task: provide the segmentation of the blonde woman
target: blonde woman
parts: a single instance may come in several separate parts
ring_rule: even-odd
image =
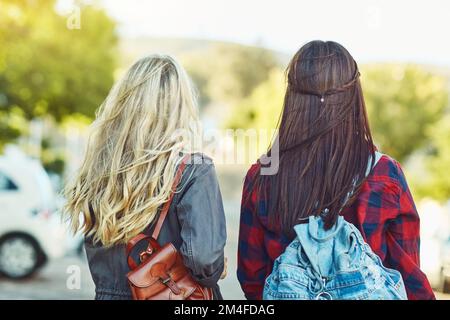
[[[225,220],[221,196],[213,164],[209,158],[192,150],[199,138],[199,123],[195,96],[189,79],[182,67],[172,57],[161,55],[153,55],[144,58],[135,63],[112,89],[99,110],[92,126],[84,161],[73,183],[67,186],[65,193],[67,203],[64,212],[71,222],[73,232],[81,231],[85,237],[85,246],[90,269],[96,288],[96,299],[130,299],[131,295],[126,278],[129,269],[126,261],[125,248],[126,242],[141,232],[150,234],[158,217],[158,211],[169,198],[177,167],[185,154],[192,154],[173,199],[166,219],[157,240],[161,244],[172,242],[182,255],[185,263],[195,280],[205,287],[213,288],[213,296],[218,300],[222,297],[217,283],[224,269],[224,247],[226,239]]]

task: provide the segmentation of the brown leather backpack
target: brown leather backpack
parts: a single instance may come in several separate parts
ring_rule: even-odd
[[[173,195],[181,179],[187,160],[190,158],[188,154],[180,164],[173,183],[171,196],[168,201],[164,204],[152,235],[151,237],[142,233],[136,236],[128,242],[126,250],[128,264],[131,270],[127,275],[128,282],[130,286],[133,299],[138,300],[213,300],[212,288],[206,288],[200,285],[193,279],[184,263],[182,257],[172,243],[168,243],[161,247],[156,240],[158,238],[161,228],[169,210]],[[139,254],[140,264],[138,265],[131,256],[131,253],[137,244],[144,240],[148,242],[147,248]]]

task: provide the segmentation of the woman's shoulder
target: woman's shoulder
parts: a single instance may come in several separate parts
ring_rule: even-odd
[[[193,164],[212,164],[213,162],[212,158],[205,154],[200,152],[196,152],[191,154],[190,155],[190,160],[192,160],[188,163]]]
[[[215,188],[218,186],[218,182],[217,175],[215,170],[214,163],[212,158],[202,153],[192,153],[186,161],[186,166],[183,172],[180,184],[179,185],[180,194],[178,196],[179,199],[183,198],[183,195],[189,190],[198,190],[201,188]]]
[[[380,159],[373,169],[373,173],[369,176],[369,180],[383,180],[387,182],[390,182],[398,187],[403,190],[407,190],[407,185],[405,176],[400,162],[391,156],[383,153]]]
[[[194,180],[202,176],[209,175],[215,175],[215,168],[214,163],[212,158],[202,153],[198,152],[199,153],[192,153],[186,163],[186,167],[185,171],[190,180]]]
[[[190,154],[190,157],[186,164],[188,166],[187,167],[199,169],[209,169],[214,168],[214,164],[213,159],[205,154],[198,152]]]
[[[259,161],[254,162],[247,171],[245,178],[245,183],[249,183],[255,180],[255,178],[259,175],[260,171],[261,165]]]
[[[382,153],[380,158],[377,163],[373,169],[369,179],[381,179],[390,180],[399,184],[402,188],[406,187],[406,183],[405,178],[401,164],[396,159],[391,156],[387,154]],[[260,172],[261,165],[259,161],[254,162],[247,171],[245,179],[245,183],[249,183],[253,182]]]
[[[394,158],[388,154],[382,153],[380,158],[370,174],[370,179],[387,179],[399,183],[401,187],[405,187],[406,182],[402,167],[399,161]],[[259,160],[250,166],[250,167],[247,171],[245,178],[245,183],[249,183],[253,182],[260,172],[261,166]]]

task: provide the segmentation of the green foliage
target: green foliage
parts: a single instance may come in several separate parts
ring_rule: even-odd
[[[182,57],[183,63],[196,84],[203,99],[203,103],[214,101],[235,103],[251,94],[255,87],[267,79],[270,71],[278,65],[276,58],[270,51],[260,48],[229,44],[214,44],[208,49],[201,52],[195,51]]]
[[[9,115],[12,109],[19,108],[26,119],[50,116],[59,122],[67,115],[78,113],[92,117],[95,110],[105,97],[113,82],[113,74],[116,62],[116,47],[117,39],[114,22],[101,10],[91,6],[80,6],[80,29],[68,29],[67,18],[56,13],[54,9],[55,0],[42,0],[38,1],[24,0],[0,0],[0,103],[2,120]],[[1,135],[0,144],[8,141],[18,134],[11,128],[4,127],[0,124]],[[27,128],[22,128],[22,134]]]
[[[0,153],[4,146],[3,142],[15,140],[17,138],[21,135],[21,127],[17,125],[17,117],[14,113],[1,110],[0,113]],[[21,116],[19,116],[19,119],[22,120]]]
[[[65,165],[65,158],[63,153],[54,148],[50,138],[44,138],[41,143],[41,161],[46,171],[55,174],[62,175],[64,171]]]
[[[284,73],[279,69],[273,69],[270,73],[268,79],[256,87],[250,95],[242,100],[234,106],[234,111],[228,121],[227,126],[235,129],[242,128],[269,129],[275,129],[282,109],[284,95],[286,88]]]
[[[447,80],[431,73],[418,66],[410,65],[401,65],[380,64],[367,66],[362,69],[362,83],[371,127],[375,141],[382,151],[392,156],[400,161],[404,160],[416,150],[425,147],[429,140],[427,132],[442,116],[448,101]]]
[[[450,179],[449,175],[450,165],[450,114],[447,114],[430,129],[430,143],[426,154],[421,158],[423,159],[422,170],[417,170],[414,174],[414,192],[420,197],[431,197],[437,200],[445,201],[450,198]]]

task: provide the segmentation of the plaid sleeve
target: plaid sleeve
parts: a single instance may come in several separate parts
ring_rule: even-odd
[[[256,190],[252,190],[252,185],[255,177],[258,171],[257,165],[253,165],[250,169],[245,179],[242,196],[239,237],[238,254],[238,261],[237,276],[243,291],[247,299],[252,300],[258,300],[262,298],[262,293],[268,266],[270,260],[264,249],[264,230],[256,214]]]
[[[396,179],[398,182],[399,191],[398,208],[396,216],[388,223],[386,238],[387,246],[386,265],[399,271],[402,275],[409,300],[421,300],[436,299],[426,276],[420,269],[420,220],[411,194],[402,170],[399,164],[395,162],[396,166]]]

